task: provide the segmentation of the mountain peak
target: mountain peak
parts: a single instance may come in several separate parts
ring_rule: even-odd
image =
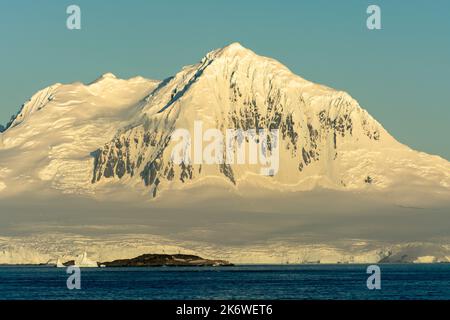
[[[246,54],[252,53],[254,52],[249,49],[248,49],[243,46],[238,42],[234,42],[218,50],[222,55],[229,55]]]
[[[91,83],[89,84],[94,84],[107,80],[117,80],[118,78],[112,73],[110,72],[109,72],[102,74],[102,75]]]
[[[222,48],[225,50],[239,51],[244,50],[250,50],[243,46],[238,42],[234,42]]]
[[[240,56],[242,57],[247,55],[252,54],[254,55],[255,53],[249,49],[248,49],[243,46],[238,42],[234,42],[224,47],[214,50],[210,52],[206,55],[206,59],[211,60],[213,60],[222,57],[231,57]]]
[[[106,73],[101,76],[101,78],[104,78],[117,79],[117,78],[113,73],[109,72]]]

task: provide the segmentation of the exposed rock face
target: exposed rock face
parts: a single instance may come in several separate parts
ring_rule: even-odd
[[[103,262],[99,264],[108,267],[147,267],[170,266],[232,266],[232,264],[226,261],[222,260],[210,260],[202,258],[198,256],[192,255],[177,254],[173,255],[161,254],[145,254],[135,258],[129,259],[116,260],[111,262]]]

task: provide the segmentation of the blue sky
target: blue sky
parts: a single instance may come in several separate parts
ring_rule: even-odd
[[[139,75],[155,79],[162,79],[175,73],[184,65],[195,63],[208,51],[236,41],[260,54],[272,57],[287,65],[292,71],[307,79],[349,92],[355,98],[400,141],[420,150],[450,158],[450,96],[450,0],[418,1],[372,1],[358,0],[272,1],[198,0],[184,1],[116,0],[112,1],[96,0],[39,0],[17,0],[0,2],[0,123],[4,124],[34,92],[56,82],[91,81],[107,71],[124,78]],[[72,32],[66,28],[66,7],[71,4],[80,5],[82,13],[82,30]],[[382,11],[382,30],[371,31],[366,28],[366,9],[369,4],[378,4]]]

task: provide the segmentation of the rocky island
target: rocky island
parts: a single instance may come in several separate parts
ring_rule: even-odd
[[[149,267],[172,266],[233,266],[230,262],[223,260],[213,260],[205,259],[201,257],[193,255],[179,254],[172,255],[168,254],[145,254],[134,258],[116,260],[109,262],[103,262],[99,263],[100,266],[109,267]]]

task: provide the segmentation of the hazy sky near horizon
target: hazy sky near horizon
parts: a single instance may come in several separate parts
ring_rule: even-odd
[[[40,89],[57,82],[68,83],[76,81],[89,82],[109,71],[124,79],[137,75],[155,79],[163,79],[174,74],[184,65],[196,63],[209,51],[236,41],[259,54],[272,57],[287,65],[294,72],[309,80],[347,91],[398,140],[416,149],[450,158],[450,104],[449,99],[450,79],[450,0],[375,1],[357,0],[336,1],[268,0],[251,1],[221,0],[170,1],[124,0],[105,1],[97,0],[24,0],[4,1],[0,1],[0,123],[5,124],[27,99]],[[66,7],[71,4],[80,5],[82,15],[82,30],[71,30],[66,29]],[[367,8],[370,3],[381,6],[382,30],[371,31],[366,28]]]

